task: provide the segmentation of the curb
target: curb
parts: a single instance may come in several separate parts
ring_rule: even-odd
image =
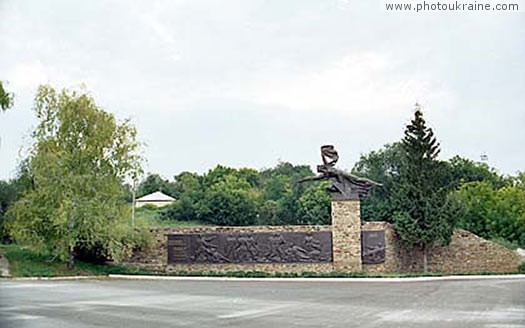
[[[71,280],[97,280],[106,279],[109,277],[105,275],[101,275],[99,276],[67,276],[45,277],[15,277],[2,279],[2,280],[15,281],[50,281]]]
[[[136,275],[131,275],[111,274],[107,277],[111,279],[134,280],[162,280],[185,281],[213,281],[258,282],[377,282],[387,283],[392,282],[415,282],[438,281],[454,281],[477,280],[494,280],[498,279],[503,280],[525,280],[525,274],[509,275],[486,275],[464,276],[452,276],[430,277],[384,278],[252,278],[224,277],[180,276],[158,276]]]
[[[278,278],[274,277],[262,278],[256,278],[248,277],[244,278],[234,277],[217,277],[195,276],[165,276],[143,275],[110,274],[106,276],[102,275],[98,276],[73,276],[51,277],[28,277],[0,278],[0,281],[63,281],[86,280],[105,280],[109,279],[116,280],[141,280],[164,281],[205,281],[214,282],[212,281],[231,282],[323,282],[327,283],[342,282],[350,282],[357,283],[361,282],[372,283],[389,283],[412,282],[452,281],[483,280],[525,280],[525,274],[494,275],[450,276],[428,277],[385,278]]]

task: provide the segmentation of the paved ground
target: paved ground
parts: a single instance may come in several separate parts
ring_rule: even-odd
[[[250,327],[276,328],[285,327],[473,327],[510,328],[525,327],[525,279],[490,280],[403,282],[276,282],[218,281],[134,281],[130,280],[38,281],[0,281],[0,327]]]

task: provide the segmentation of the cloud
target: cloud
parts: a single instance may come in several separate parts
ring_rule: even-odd
[[[304,71],[296,75],[270,81],[264,81],[253,88],[249,93],[261,103],[274,106],[280,106],[297,110],[329,110],[341,112],[351,115],[360,115],[374,111],[379,111],[386,114],[392,111],[404,110],[416,101],[426,104],[446,103],[450,105],[454,100],[454,94],[442,86],[437,79],[427,76],[420,76],[403,71],[407,63],[394,61],[387,55],[375,52],[361,52],[346,56],[336,61],[315,70]]]
[[[8,71],[6,77],[15,93],[28,91],[33,92],[40,84],[49,84],[56,88],[85,89],[87,85],[91,89],[96,89],[100,84],[96,78],[87,74],[79,68],[73,67],[65,67],[59,68],[52,66],[46,66],[39,60],[29,60],[16,63],[11,70]]]
[[[142,25],[152,32],[154,37],[161,43],[164,48],[166,48],[170,55],[170,58],[174,61],[179,61],[182,57],[180,47],[177,46],[177,42],[169,26],[162,22],[162,20],[155,14],[151,12],[144,12],[136,10],[132,8],[133,12],[138,18]]]
[[[27,89],[32,88],[36,85],[46,83],[50,80],[50,76],[47,71],[43,64],[38,60],[31,60],[33,61],[22,62],[15,65],[13,69],[8,73],[8,79],[12,84],[14,88],[23,90]]]

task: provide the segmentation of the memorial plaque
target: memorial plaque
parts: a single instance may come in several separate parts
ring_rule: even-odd
[[[384,230],[372,230],[370,231],[361,231],[362,255],[362,264],[377,264],[385,262],[385,237]]]
[[[168,235],[168,263],[176,262],[179,263],[190,263],[189,248],[189,235]]]
[[[332,261],[332,231],[321,231],[308,233],[298,232],[252,233],[216,233],[194,234],[176,234],[168,235],[168,264],[183,263],[206,263],[210,264],[217,263],[315,263]]]

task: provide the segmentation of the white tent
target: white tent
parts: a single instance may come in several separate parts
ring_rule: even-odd
[[[137,208],[149,204],[159,207],[165,206],[170,204],[174,202],[176,200],[175,199],[159,191],[152,193],[136,199],[136,203],[135,205]]]

